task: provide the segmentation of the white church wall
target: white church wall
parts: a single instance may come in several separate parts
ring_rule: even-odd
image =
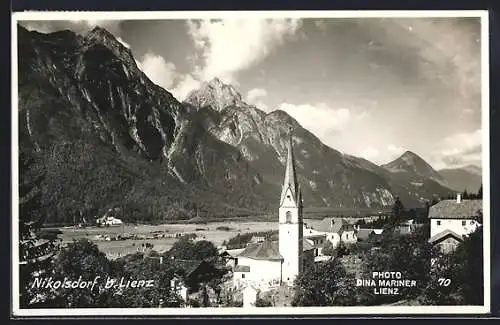
[[[252,286],[250,285],[243,289],[243,307],[255,307],[256,301],[258,297],[258,290]]]
[[[270,286],[278,284],[279,285],[281,274],[281,261],[267,260],[258,260],[245,257],[239,257],[238,264],[241,265],[245,265],[250,267],[250,272],[235,272],[233,275],[233,282],[235,287],[240,287],[249,283],[251,283],[256,286],[264,288]]]
[[[298,224],[280,224],[279,229],[279,250],[284,259],[283,264],[282,280],[288,282],[293,282],[293,281],[300,271],[302,264],[301,258],[303,249],[302,241],[300,231],[301,230]]]

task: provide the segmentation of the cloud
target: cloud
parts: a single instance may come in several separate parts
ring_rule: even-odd
[[[173,63],[165,61],[163,57],[152,52],[147,52],[142,58],[139,62],[138,66],[148,77],[151,81],[160,86],[166,89],[169,89],[173,86],[174,82],[178,76],[175,65]]]
[[[369,117],[371,115],[366,111],[365,110],[355,116],[356,119],[359,120],[363,120]]]
[[[387,147],[387,151],[392,154],[399,155],[403,154],[406,150],[402,147],[400,146],[396,146],[392,144],[389,144]]]
[[[269,111],[269,107],[263,101],[263,97],[264,99],[267,95],[267,91],[265,89],[261,88],[256,88],[249,90],[246,96],[246,102],[249,104],[256,106],[256,107],[265,111]]]
[[[432,161],[433,159],[433,166],[438,169],[449,167],[458,167],[471,164],[481,164],[482,156],[482,133],[481,128],[477,130],[469,133],[459,133],[449,136],[439,143],[434,151]]]
[[[201,84],[201,82],[190,74],[187,74],[180,77],[179,76],[179,80],[176,85],[171,91],[175,98],[180,101],[183,101],[192,90],[195,89],[199,88]]]
[[[231,83],[235,80],[238,72],[248,69],[261,61],[275,49],[284,43],[286,39],[294,36],[301,25],[301,21],[294,19],[228,19],[224,20],[188,20],[188,32],[199,54],[200,68],[200,80],[207,80],[217,77],[226,82]]]
[[[397,158],[403,154],[407,150],[401,146],[397,146],[393,144],[389,144],[384,148],[372,147],[374,146],[364,148],[356,153],[355,156],[361,157],[366,159],[374,163],[379,165],[387,163]]]
[[[248,103],[252,103],[256,100],[261,98],[267,96],[267,92],[265,89],[261,88],[255,88],[248,91],[246,98],[246,99]]]
[[[481,81],[481,60],[479,39],[481,26],[479,18],[459,18],[435,19],[430,18],[424,19],[420,18],[410,19],[406,18],[386,20],[386,24],[381,25],[387,27],[386,31],[390,33],[389,38],[396,41],[404,48],[413,49],[418,61],[418,73],[429,82],[436,82],[441,85],[446,85],[448,91],[453,94],[459,109],[464,106],[470,105],[474,107],[480,105]],[[400,27],[395,29],[392,27]]]
[[[288,103],[283,103],[278,105],[278,109],[285,111],[295,119],[305,128],[314,133],[323,142],[327,144],[332,133],[340,132],[351,120],[351,114],[349,110],[345,108],[340,108],[338,109],[332,108],[323,103],[320,103],[316,105],[306,104],[296,105]]]
[[[373,162],[374,161],[378,161],[379,156],[380,154],[379,150],[373,147],[370,147],[366,148],[359,153],[358,156],[366,159]]]
[[[62,30],[68,29],[73,31],[78,34],[85,34],[95,27],[98,26],[104,28],[114,35],[116,36],[120,35],[121,30],[121,26],[122,20],[56,20],[54,21],[20,21],[19,23],[23,26],[29,30],[35,30],[42,33],[49,33],[57,31]]]

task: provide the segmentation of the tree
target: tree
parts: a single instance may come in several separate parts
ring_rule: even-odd
[[[21,149],[19,156],[19,213],[18,217],[19,233],[19,248],[20,276],[19,280],[20,288],[20,304],[23,309],[34,304],[38,304],[40,300],[45,294],[32,288],[33,279],[45,273],[50,266],[51,258],[58,247],[57,242],[57,235],[49,237],[40,238],[40,231],[45,219],[45,214],[41,206],[41,186],[44,176],[44,172],[37,160],[36,152]]]
[[[204,240],[195,242],[193,240],[183,237],[175,242],[171,249],[167,253],[169,257],[173,257],[177,259],[192,260],[213,260],[217,257],[218,253],[217,249],[212,242]]]
[[[160,260],[155,258],[147,258],[144,254],[136,253],[127,256],[111,263],[112,273],[116,279],[142,280],[150,281],[150,285],[133,288],[132,287],[114,290],[113,295],[108,297],[106,305],[110,307],[120,308],[143,307],[180,307],[184,303],[181,298],[171,287],[171,281],[174,277],[175,271],[175,265],[168,260],[160,264]],[[156,255],[154,253],[148,256]]]
[[[335,251],[332,243],[330,242],[332,241],[327,240],[323,246],[322,250],[322,254],[328,256],[333,256],[335,255]]]
[[[422,303],[433,305],[483,305],[483,299],[484,282],[483,275],[483,232],[481,226],[457,246],[456,250],[451,255],[439,254],[435,257],[435,262],[431,273],[431,277],[421,297]],[[443,286],[438,279],[449,279],[449,285]]]
[[[400,235],[396,232],[384,231],[381,242],[380,249],[367,251],[363,255],[362,260],[364,261],[362,278],[371,279],[374,271],[388,270],[396,272],[401,272],[402,279],[416,280],[416,287],[408,287],[400,288],[399,296],[382,296],[372,295],[368,292],[363,303],[371,305],[376,304],[380,304],[393,302],[403,296],[407,299],[414,299],[420,294],[424,285],[429,282],[430,262],[433,250],[432,245],[428,243],[428,231],[426,227],[422,227],[410,235]]]
[[[478,191],[477,196],[478,199],[482,199],[483,197],[483,188],[482,183]]]
[[[316,263],[298,276],[295,283],[296,289],[292,303],[293,306],[348,306],[355,305],[356,301],[354,293],[354,280],[349,277],[341,263],[336,259],[326,262]]]
[[[272,307],[273,305],[273,304],[270,300],[259,297],[256,299],[255,306],[258,307]]]
[[[62,280],[66,279],[70,281],[97,281],[93,288],[79,289],[68,287],[55,288],[51,293],[50,299],[54,307],[79,308],[86,307],[95,307],[105,305],[108,297],[114,293],[110,290],[106,290],[104,283],[108,277],[114,277],[111,273],[110,263],[104,253],[100,252],[96,244],[86,239],[75,240],[57,254],[54,259],[52,269],[49,275],[55,280]]]
[[[392,207],[392,214],[394,222],[395,222],[399,221],[402,216],[404,215],[405,211],[405,209],[399,197],[396,197],[396,199]]]

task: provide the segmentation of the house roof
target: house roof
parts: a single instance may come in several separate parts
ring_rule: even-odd
[[[303,250],[306,251],[310,249],[319,248],[324,246],[324,244],[319,242],[315,243],[315,244],[310,242],[309,240],[311,240],[310,237],[306,237],[303,244]]]
[[[303,239],[303,251],[306,251],[313,250],[315,247],[309,243],[306,239]]]
[[[436,234],[429,239],[428,242],[432,244],[434,244],[445,239],[449,237],[453,237],[460,241],[464,240],[462,239],[464,238],[460,235],[456,233],[451,230],[448,229]]]
[[[234,272],[250,272],[250,266],[242,265],[236,265],[234,269]]]
[[[456,200],[444,200],[430,207],[428,215],[429,218],[452,219],[468,219],[473,218],[478,216],[480,211],[482,211],[482,200],[463,200],[459,203],[456,202]]]
[[[342,225],[349,223],[345,220],[346,219],[335,217],[328,217],[321,220],[318,224],[313,227],[311,227],[315,230],[323,232],[336,233],[341,229]],[[333,224],[332,226],[332,222],[333,220]]]
[[[305,236],[305,238],[313,240],[322,239],[326,239],[326,235],[322,234],[324,235],[313,235]]]
[[[343,223],[338,231],[338,232],[340,235],[344,232],[351,231],[355,231],[354,225],[349,223]]]

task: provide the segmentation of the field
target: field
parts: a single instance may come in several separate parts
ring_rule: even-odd
[[[110,258],[114,258],[136,252],[142,250],[142,245],[148,243],[154,245],[153,249],[159,252],[163,252],[170,249],[177,239],[176,235],[190,234],[195,233],[199,239],[211,241],[217,246],[221,245],[223,241],[235,236],[239,233],[243,233],[265,231],[278,229],[278,222],[259,222],[252,221],[248,222],[217,222],[205,224],[183,224],[145,225],[128,225],[98,228],[58,228],[63,232],[61,236],[63,243],[70,243],[73,239],[88,238],[97,244],[100,250],[104,252]],[[123,234],[134,235],[140,238],[147,237],[143,239],[109,240],[105,240],[106,236],[112,237]],[[152,238],[152,234],[159,234],[166,235],[162,238]],[[216,229],[219,227],[229,227],[229,230]]]
[[[163,252],[169,250],[178,238],[179,236],[189,234],[196,234],[197,239],[207,240],[213,242],[216,246],[220,246],[223,242],[235,236],[239,233],[260,232],[274,230],[278,229],[278,221],[220,221],[218,222],[211,222],[204,224],[182,223],[155,225],[130,225],[126,224],[121,226],[106,227],[72,228],[74,227],[58,228],[63,232],[61,236],[63,244],[71,242],[74,239],[86,238],[91,240],[97,244],[100,250],[104,252],[109,258],[114,258],[136,252],[141,251],[143,246],[147,243],[153,245],[153,249],[159,252]],[[306,223],[314,228],[322,220],[312,217],[312,219],[304,219],[304,223]],[[123,240],[106,240],[107,235],[112,238],[118,235],[132,237],[136,237]],[[222,229],[218,227],[229,227],[229,230]]]

